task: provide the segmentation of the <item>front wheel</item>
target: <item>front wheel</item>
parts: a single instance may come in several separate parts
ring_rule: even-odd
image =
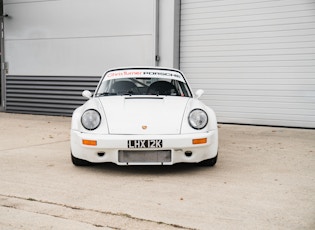
[[[71,157],[72,163],[76,166],[88,166],[92,164],[92,163],[85,160],[74,157],[72,153],[71,152]]]
[[[216,157],[209,159],[199,162],[199,165],[202,166],[212,167],[216,164],[218,156],[218,155],[217,153]]]

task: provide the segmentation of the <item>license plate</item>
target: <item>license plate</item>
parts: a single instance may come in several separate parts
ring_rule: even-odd
[[[139,148],[161,148],[163,147],[163,143],[162,140],[128,140],[128,144],[127,142],[128,148],[132,149]]]

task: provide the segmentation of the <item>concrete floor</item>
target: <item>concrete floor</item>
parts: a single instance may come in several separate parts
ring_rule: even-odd
[[[181,164],[167,167],[153,166],[120,167],[112,164],[106,164],[89,167],[74,167],[70,161],[69,140],[70,118],[0,113],[0,229],[213,229],[315,229],[315,130],[231,125],[219,125],[220,144],[219,151],[219,160],[214,168],[205,168],[187,164]]]

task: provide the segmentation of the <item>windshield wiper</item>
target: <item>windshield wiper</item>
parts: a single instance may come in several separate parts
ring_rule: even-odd
[[[99,96],[106,96],[117,95],[117,93],[114,93],[104,92],[96,95]]]
[[[121,95],[127,95],[131,96],[134,95],[134,92],[131,90]]]
[[[105,92],[97,94],[97,96],[107,96],[118,95],[125,96],[123,95],[127,95],[131,96],[136,94],[132,91],[127,91],[129,92],[123,92],[113,93]]]

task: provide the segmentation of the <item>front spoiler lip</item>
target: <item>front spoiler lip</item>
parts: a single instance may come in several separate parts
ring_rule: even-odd
[[[176,163],[195,163],[215,157],[217,155],[218,147],[218,131],[216,130],[208,132],[191,134],[171,135],[105,135],[86,133],[78,132],[80,131],[71,130],[71,150],[74,157],[94,163],[112,162],[118,165],[172,165]],[[163,148],[154,149],[146,149],[140,148],[131,150],[171,150],[172,157],[171,158],[171,162],[163,162],[165,163],[157,162],[118,162],[118,150],[130,150],[127,145],[127,139],[163,139]],[[192,138],[207,138],[207,144],[200,144],[196,145],[192,144]],[[97,146],[88,146],[82,144],[82,139],[89,139],[97,141]],[[193,151],[193,156],[189,157],[185,156],[185,151]],[[105,156],[100,157],[97,152],[105,152]]]

